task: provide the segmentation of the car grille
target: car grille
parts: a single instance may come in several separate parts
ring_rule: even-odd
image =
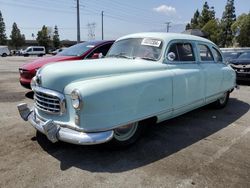
[[[34,90],[34,96],[35,106],[40,110],[44,111],[48,113],[56,114],[60,114],[64,113],[65,109],[65,100],[63,95],[59,93],[52,90],[44,89],[40,87],[36,87]]]
[[[248,73],[250,72],[250,65],[248,64],[232,64],[231,66],[236,72],[241,73],[245,73],[243,72]]]

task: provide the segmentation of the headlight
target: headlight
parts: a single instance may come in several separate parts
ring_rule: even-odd
[[[81,96],[79,90],[76,89],[72,91],[71,95],[72,105],[76,110],[80,110],[82,101],[81,98]]]
[[[32,91],[33,89],[37,84],[36,81],[36,77],[33,77],[30,84]]]

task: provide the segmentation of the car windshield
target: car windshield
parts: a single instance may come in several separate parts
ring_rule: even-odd
[[[250,52],[245,52],[241,54],[238,58],[238,59],[243,60],[247,60],[245,59],[250,60]]]
[[[130,39],[125,39],[115,42],[108,53],[106,57],[123,58],[133,59],[137,58],[144,59],[152,61],[155,61],[159,59],[161,54],[163,43],[161,40],[152,38],[128,38]]]
[[[223,55],[226,61],[231,60],[237,59],[241,54],[243,52],[223,52]]]
[[[85,42],[77,44],[65,49],[57,54],[59,56],[80,56],[88,50],[95,47],[95,44],[92,42]]]

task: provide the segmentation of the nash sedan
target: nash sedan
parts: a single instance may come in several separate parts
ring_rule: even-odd
[[[34,128],[46,135],[50,141],[55,142],[59,140],[70,143],[83,145],[104,143],[109,141],[116,146],[126,146],[136,142],[146,125],[160,122],[180,115],[213,102],[217,108],[225,107],[228,101],[230,92],[234,89],[236,76],[234,70],[224,62],[220,51],[216,45],[207,39],[183,34],[159,33],[139,33],[122,37],[115,42],[105,58],[85,62],[77,61],[70,63],[56,63],[47,65],[39,70],[32,82],[32,88],[34,92],[34,105],[31,109],[25,103],[18,105],[18,109],[21,116],[25,121],[29,121]]]

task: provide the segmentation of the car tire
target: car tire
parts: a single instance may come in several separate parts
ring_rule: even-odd
[[[223,96],[213,103],[213,107],[217,109],[219,109],[223,108],[227,105],[229,98],[230,92],[225,92]]]
[[[4,53],[3,52],[2,57],[6,57],[7,55],[8,54]]]
[[[147,122],[146,121],[142,121],[140,122],[130,123],[130,124],[114,129],[114,134],[113,138],[108,144],[109,147],[112,147],[112,149],[126,147],[136,142],[145,131],[147,126]]]

